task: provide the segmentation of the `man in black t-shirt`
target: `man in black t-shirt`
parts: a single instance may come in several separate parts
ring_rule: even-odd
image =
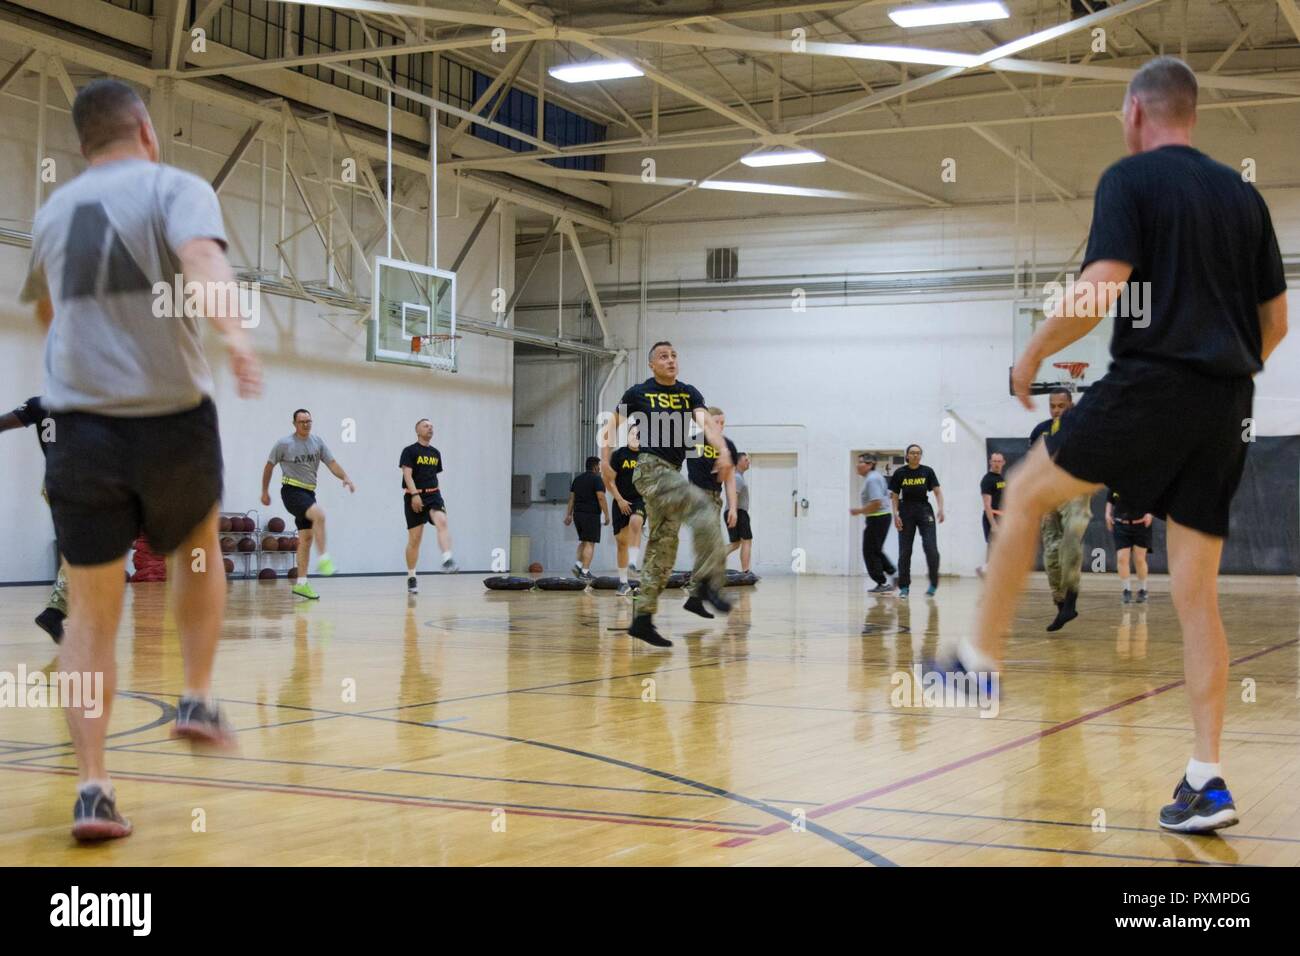
[[[408,593],[418,593],[417,566],[424,528],[429,522],[435,526],[442,555],[441,571],[453,574],[457,569],[452,550],[452,543],[447,521],[446,509],[438,477],[445,466],[440,451],[430,444],[434,428],[427,418],[418,421],[415,427],[417,442],[403,448],[399,459],[404,495],[403,511],[408,533],[405,555],[408,572]]]
[[[1001,514],[1001,500],[1006,481],[1003,471],[1005,467],[1005,456],[999,452],[994,452],[989,456],[988,465],[989,470],[981,480],[980,487],[982,506],[982,525],[986,546]],[[978,577],[983,577],[986,571],[986,564],[976,568]]]
[[[1185,666],[1195,732],[1193,755],[1170,803],[1159,814],[1162,828],[1196,833],[1237,823],[1237,812],[1218,765],[1228,674],[1227,641],[1214,597],[1230,505],[1244,466],[1243,420],[1252,417],[1253,378],[1286,333],[1285,278],[1277,241],[1264,199],[1237,169],[1217,163],[1190,146],[1198,93],[1195,76],[1184,62],[1160,56],[1136,71],[1125,96],[1123,122],[1130,155],[1109,167],[1098,184],[1084,266],[1071,299],[1050,310],[1011,371],[1013,391],[1029,409],[1029,388],[1042,361],[1081,337],[1116,305],[1109,371],[1087,393],[1057,433],[1034,445],[1011,481],[974,632],[958,643],[951,668],[985,675],[1000,667],[1005,639],[1029,567],[1040,517],[1061,503],[1107,484],[1135,507],[1166,519],[1172,596],[1183,631]]]
[[[1092,517],[1090,492],[1072,498],[1049,510],[1043,517],[1040,527],[1044,565],[1057,614],[1046,630],[1053,633],[1078,616],[1076,607],[1083,557],[1082,541]],[[1060,387],[1049,394],[1050,418],[1036,425],[1030,436],[1030,448],[1042,437],[1058,434],[1072,411],[1074,405],[1072,392]]]
[[[594,456],[586,458],[586,471],[572,479],[564,525],[576,524],[579,540],[573,572],[576,578],[591,579],[590,567],[594,553],[594,545],[600,541],[601,525],[608,522],[604,488],[604,484],[599,473],[600,459]]]
[[[898,469],[890,476],[889,484],[895,517],[895,526],[899,534],[898,571],[899,598],[908,598],[910,591],[910,569],[912,550],[916,532],[920,529],[929,578],[927,596],[934,596],[938,585],[940,556],[937,546],[937,534],[935,513],[929,502],[929,494],[933,493],[938,506],[938,523],[944,522],[944,508],[942,492],[936,473],[930,467],[921,464],[922,448],[913,443],[905,450],[907,464]]]
[[[675,559],[680,526],[684,520],[691,528],[696,549],[692,580],[695,590],[684,608],[702,616],[713,617],[704,607],[706,602],[725,614],[732,605],[720,594],[725,584],[725,548],[716,510],[708,496],[681,476],[681,464],[694,449],[696,428],[704,432],[704,440],[720,451],[714,470],[719,480],[725,483],[733,470],[732,456],[713,418],[708,413],[700,391],[678,380],[677,352],[670,342],[663,341],[653,344],[647,358],[653,377],[628,389],[601,433],[601,471],[607,485],[615,478],[610,462],[621,420],[636,422],[641,446],[633,484],[645,500],[650,529],[640,589],[633,601],[633,621],[627,633],[655,646],[672,646],[654,627],[652,616]]]
[[[686,458],[688,480],[706,492],[714,503],[715,511],[722,511],[724,506],[723,492],[726,492],[726,508],[724,522],[729,532],[735,528],[739,517],[734,468],[725,482],[719,480],[714,471],[718,457],[718,449],[712,445],[698,440],[694,447],[694,454]],[[709,406],[706,410],[713,418],[720,432],[725,431],[725,412],[716,406]],[[739,453],[736,445],[724,435],[724,439],[733,464],[739,461]]]
[[[631,593],[629,570],[635,570],[639,563],[639,552],[645,516],[645,503],[633,482],[638,461],[640,445],[636,427],[631,427],[628,434],[628,443],[614,452],[609,461],[616,480],[606,485],[606,490],[612,499],[610,510],[612,531],[616,538],[619,585],[617,591],[621,596]]]
[[[55,439],[53,419],[45,408],[40,397],[36,395],[10,412],[0,417],[0,432],[17,428],[36,427],[36,435],[43,457],[46,452],[46,442]],[[35,619],[35,623],[50,635],[56,643],[61,641],[63,634],[63,622],[67,615],[67,583],[64,559],[60,556],[56,579],[45,608]],[[44,488],[41,495],[45,496]]]
[[[1109,491],[1106,505],[1106,526],[1113,535],[1119,576],[1122,584],[1122,602],[1127,605],[1132,599],[1129,582],[1130,570],[1130,553],[1138,581],[1137,603],[1146,603],[1148,598],[1147,580],[1148,576],[1147,554],[1151,550],[1153,515],[1141,509],[1131,507],[1116,491]]]

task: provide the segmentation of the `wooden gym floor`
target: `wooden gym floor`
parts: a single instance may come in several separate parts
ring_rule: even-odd
[[[233,582],[216,688],[241,736],[238,754],[195,753],[167,736],[181,684],[181,660],[171,620],[163,615],[165,584],[131,586],[119,643],[119,698],[113,715],[110,766],[136,834],[115,844],[81,849],[69,837],[74,764],[61,711],[16,709],[0,712],[0,856],[9,864],[1013,865],[1300,864],[1300,707],[1297,678],[1300,588],[1294,578],[1227,579],[1222,586],[1233,660],[1223,759],[1244,822],[1214,837],[1182,837],[1160,832],[1154,818],[1181,774],[1190,744],[1178,633],[1163,579],[1146,607],[1120,605],[1116,579],[1086,576],[1080,617],[1056,637],[1043,633],[1051,607],[1039,577],[1021,609],[996,720],[970,710],[891,707],[891,676],[970,624],[978,582],[947,578],[935,600],[868,597],[859,578],[773,577],[742,590],[730,619],[706,623],[680,610],[681,591],[671,592],[659,624],[677,644],[658,652],[617,633],[628,623],[629,603],[611,593],[486,593],[478,575],[424,576],[420,596],[408,600],[401,577],[317,580],[320,603],[297,603],[283,583]],[[30,622],[47,594],[44,588],[4,588],[0,616],[0,671],[51,665],[53,646]],[[1243,702],[1243,682],[1253,682],[1254,701]],[[355,702],[343,700],[347,681],[355,682]]]

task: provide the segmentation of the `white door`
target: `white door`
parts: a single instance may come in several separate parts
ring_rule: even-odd
[[[752,570],[759,575],[792,573],[792,552],[796,545],[796,509],[799,505],[797,478],[797,455],[790,453],[750,453],[751,466],[746,475],[750,491],[750,517],[754,539],[752,549]],[[730,564],[735,565],[734,557]]]

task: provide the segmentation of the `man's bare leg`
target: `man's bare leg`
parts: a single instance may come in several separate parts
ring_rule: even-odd
[[[415,576],[422,540],[424,525],[418,525],[408,530],[408,540],[405,550],[405,558],[408,576]]]
[[[186,536],[172,556],[171,575],[174,590],[176,619],[181,642],[184,674],[184,685],[175,727],[175,735],[221,746],[233,745],[234,737],[212,699],[211,680],[216,651],[224,618],[227,591],[224,570],[218,571],[210,556],[219,554],[218,525],[218,506],[214,506],[207,516]],[[196,550],[207,556],[200,565]],[[197,563],[203,570],[194,570]]]
[[[61,673],[103,674],[102,713],[89,717],[81,707],[69,707],[66,712],[71,737],[77,756],[79,783],[100,782],[108,786],[104,747],[116,687],[115,641],[123,603],[125,572],[125,555],[106,564],[68,567],[69,595],[69,616],[65,624],[65,636],[60,648],[58,664]]]
[[[1223,539],[1199,532],[1170,520],[1166,523],[1172,596],[1183,633],[1185,676],[1195,732],[1194,760],[1218,764],[1228,681],[1228,647],[1218,608],[1217,582]]]
[[[1063,502],[1101,487],[1073,477],[1052,462],[1043,443],[1037,443],[1009,477],[998,532],[991,540],[989,564],[978,609],[974,633],[960,642],[957,655],[968,670],[995,671],[1002,661],[1006,636],[1028,574],[1033,565],[1043,515]]]
[[[297,534],[296,564],[298,580],[307,580],[311,547],[313,539],[312,529],[298,529]]]

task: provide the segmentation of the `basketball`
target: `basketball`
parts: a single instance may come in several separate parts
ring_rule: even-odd
[[[219,518],[218,524],[220,532],[228,532],[232,530],[231,525],[231,517],[222,515]]]
[[[223,558],[223,562],[225,573],[229,574],[234,572],[235,568],[233,560],[229,558]]]
[[[540,562],[532,562],[529,566],[529,572],[534,574],[538,573],[542,573],[544,569],[543,566]]]
[[[286,573],[286,577],[292,579],[296,579],[298,576],[298,570],[296,566],[292,566]]]
[[[285,528],[285,521],[281,518],[277,516],[271,518],[267,523],[267,530],[274,533],[282,532]]]
[[[226,553],[233,552],[236,546],[235,538],[227,536],[220,539],[220,545],[222,552]]]
[[[262,568],[258,573],[258,580],[275,580],[277,577],[277,572],[273,569],[268,567],[266,568]]]
[[[263,551],[270,552],[278,551],[278,539],[273,535],[264,535],[261,540],[261,546]]]
[[[256,551],[256,542],[251,536],[242,536],[237,543],[237,551],[247,553]]]
[[[297,545],[296,537],[291,536],[281,536],[277,538],[277,547],[279,551],[292,551],[296,549]]]

